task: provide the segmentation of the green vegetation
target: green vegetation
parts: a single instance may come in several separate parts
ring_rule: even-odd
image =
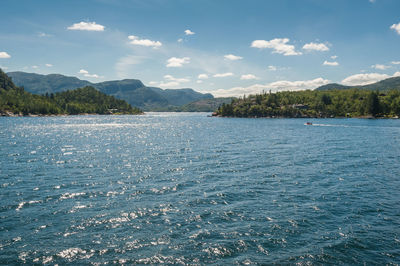
[[[35,95],[25,91],[23,87],[19,87],[15,86],[11,79],[0,69],[0,113],[4,115],[18,114],[25,115],[46,115],[69,114],[82,114],[86,113],[91,114],[138,114],[143,113],[139,109],[131,106],[123,100],[119,100],[111,96],[106,95],[89,86],[82,88],[61,92],[55,94]]]
[[[345,90],[336,90],[320,91],[316,90],[312,91],[308,90],[307,91],[267,93],[235,99],[229,104],[223,104],[217,111],[217,115],[227,117],[369,117],[396,117],[400,116],[400,90],[391,90],[383,92],[367,90],[351,89]]]

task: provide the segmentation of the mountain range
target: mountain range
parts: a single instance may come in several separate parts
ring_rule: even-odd
[[[394,77],[386,79],[370,84],[366,85],[362,85],[348,86],[335,83],[333,83],[321,86],[316,89],[317,90],[328,90],[339,89],[337,90],[351,89],[372,90],[385,90],[396,89],[400,89],[400,77]]]
[[[197,101],[207,99],[214,99],[213,95],[208,93],[201,93],[188,88],[182,89],[164,89],[153,87],[146,87],[140,80],[134,79],[128,79],[102,82],[98,83],[94,83],[74,77],[66,76],[59,74],[55,74],[43,75],[34,73],[18,72],[8,72],[7,75],[12,78],[13,82],[18,86],[23,86],[26,91],[36,94],[49,94],[83,87],[87,86],[91,86],[104,93],[126,101],[133,106],[138,107],[146,111],[164,108],[182,106]]]

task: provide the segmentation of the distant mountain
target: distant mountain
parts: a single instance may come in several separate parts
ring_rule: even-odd
[[[236,99],[233,97],[228,97],[224,98],[220,97],[222,98],[201,99],[181,106],[173,106],[161,107],[153,109],[155,111],[165,112],[163,111],[171,112],[213,112],[217,110],[222,104],[227,104],[231,103],[233,99]]]
[[[11,78],[15,85],[20,87],[23,86],[26,91],[36,94],[54,93],[83,87],[87,86],[92,85],[89,81],[81,80],[75,77],[70,77],[58,74],[41,75],[39,74],[22,72],[18,71],[19,72],[10,72],[6,74]]]
[[[223,97],[225,98],[220,97],[222,98],[204,99],[200,100],[184,105],[180,107],[181,111],[188,112],[213,112],[217,110],[222,104],[230,104],[234,98],[232,97]]]
[[[346,89],[355,88],[363,90],[385,90],[396,89],[400,89],[400,77],[393,77],[391,78],[385,79],[378,82],[372,84],[364,85],[347,86],[335,83],[333,83],[321,86],[316,89],[317,90],[331,90],[336,89],[341,90]]]
[[[119,99],[125,100],[132,105],[147,111],[163,108],[180,106],[203,99],[211,99],[214,97],[210,93],[205,94],[197,92],[192,89],[168,89],[164,90],[160,88],[145,86],[140,80],[132,79],[128,79],[102,82],[98,83],[92,83],[88,81],[79,79],[75,77],[70,77],[58,74],[43,75],[23,72],[10,72],[6,74],[12,78],[13,82],[18,86],[23,86],[25,90],[35,94],[55,93],[87,86],[91,86],[106,94],[111,95]]]
[[[130,105],[125,101],[103,93],[96,89],[89,86],[72,90],[50,94],[41,95],[33,94],[24,90],[23,88],[15,86],[11,79],[0,69],[0,116],[31,115],[49,115],[72,114],[142,114],[141,110]]]

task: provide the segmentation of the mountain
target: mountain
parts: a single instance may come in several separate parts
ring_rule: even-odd
[[[23,87],[17,87],[7,75],[0,69],[0,115],[40,115],[73,114],[81,114],[85,113],[96,114],[139,114],[143,112],[137,108],[134,108],[125,101],[103,93],[93,87],[88,86],[81,88],[71,90],[43,95],[38,95],[25,91]]]
[[[7,73],[12,79],[17,86],[23,86],[26,91],[36,94],[55,93],[87,86],[91,86],[108,95],[111,95],[119,99],[125,100],[132,105],[147,111],[156,109],[180,106],[203,99],[213,99],[212,95],[208,93],[205,94],[197,92],[192,89],[164,89],[153,87],[146,87],[140,80],[134,79],[129,79],[109,81],[97,83],[92,83],[88,81],[79,79],[75,77],[70,77],[58,74],[53,74],[45,75],[22,72],[11,72]]]
[[[378,82],[372,84],[364,85],[347,86],[335,83],[333,83],[321,86],[316,89],[317,90],[331,90],[336,89],[341,90],[353,88],[364,90],[385,90],[396,89],[400,89],[400,77],[394,77],[386,79],[385,79]]]
[[[232,97],[228,97],[224,98],[222,97],[220,98],[202,99],[180,106],[171,106],[154,108],[153,111],[164,112],[213,112],[217,110],[218,108],[224,104],[228,104],[232,102],[232,100],[237,98]]]
[[[224,104],[230,104],[234,98],[232,97],[220,97],[222,98],[204,99],[200,100],[184,105],[180,107],[180,111],[187,112],[213,112],[217,110],[218,108]]]
[[[62,92],[60,91],[70,90],[91,85],[93,85],[88,81],[81,80],[75,77],[70,77],[58,74],[41,75],[39,74],[22,72],[18,71],[19,72],[10,72],[6,74],[12,79],[16,86],[23,86],[25,90],[35,94],[40,94]]]

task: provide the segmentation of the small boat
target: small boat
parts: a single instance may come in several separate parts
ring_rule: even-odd
[[[312,122],[306,122],[305,125],[312,125]]]

